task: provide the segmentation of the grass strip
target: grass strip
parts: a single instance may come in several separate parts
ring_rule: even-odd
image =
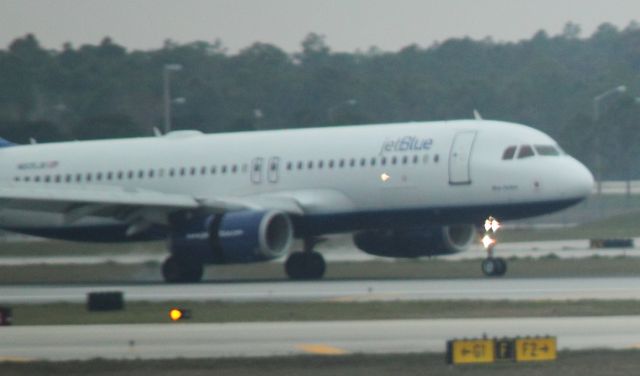
[[[88,312],[84,304],[58,303],[33,305],[29,304],[13,305],[13,325],[53,325],[172,323],[168,314],[172,306],[191,310],[191,318],[182,322],[189,323],[264,322],[293,321],[365,320],[461,318],[514,317],[558,317],[636,315],[640,315],[640,301],[630,300],[607,301],[593,300],[559,301],[513,301],[509,300],[489,302],[485,301],[444,301],[406,302],[306,302],[302,303],[282,302],[220,302],[182,301],[155,303],[149,302],[127,302],[124,310],[105,312]]]

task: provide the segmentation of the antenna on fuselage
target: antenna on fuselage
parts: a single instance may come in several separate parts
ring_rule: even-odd
[[[153,127],[153,132],[155,137],[160,137],[162,136],[162,132],[156,127]]]
[[[476,108],[475,110],[474,108],[473,112],[475,121],[476,120],[483,120],[482,116],[481,115]]]

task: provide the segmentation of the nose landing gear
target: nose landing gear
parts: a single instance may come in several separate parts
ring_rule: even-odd
[[[494,257],[494,248],[496,244],[496,240],[489,235],[494,234],[500,228],[500,224],[494,217],[489,217],[485,222],[484,226],[485,230],[485,234],[482,240],[482,242],[487,252],[487,258],[484,259],[481,264],[481,269],[484,275],[490,277],[499,277],[504,275],[507,270],[507,262],[502,258],[498,258]]]

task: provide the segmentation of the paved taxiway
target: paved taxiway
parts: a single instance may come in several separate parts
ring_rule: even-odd
[[[185,285],[151,284],[129,285],[99,285],[91,286],[77,285],[45,286],[36,285],[0,286],[0,303],[85,302],[87,292],[122,291],[127,301],[168,301],[191,300],[246,301],[383,301],[406,300],[446,300],[453,299],[476,300],[533,300],[548,299],[553,300],[600,299],[604,300],[619,299],[640,299],[640,277],[611,277],[607,278],[534,278],[494,279],[488,278],[441,280],[376,280],[300,282],[286,281],[277,281],[226,283],[208,283]]]
[[[640,347],[640,317],[624,317],[457,319],[363,321],[202,324],[107,325],[18,327],[0,327],[0,359],[48,359],[53,360],[103,358],[150,358],[256,356],[294,355],[308,353],[326,354],[373,353],[444,352],[446,339],[483,336],[556,335],[559,349],[611,348],[618,349]]]

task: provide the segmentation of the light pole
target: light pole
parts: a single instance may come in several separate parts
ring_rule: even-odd
[[[171,108],[172,100],[170,90],[170,72],[176,72],[182,70],[182,65],[178,64],[165,64],[163,68],[163,86],[164,108],[164,122],[165,134],[171,131]]]
[[[343,106],[354,106],[358,103],[356,99],[349,99],[345,101],[331,107],[327,110],[327,116],[330,123],[333,123],[334,113],[337,109]]]
[[[598,124],[600,116],[600,102],[606,98],[610,96],[618,94],[625,93],[627,89],[625,85],[621,85],[610,89],[598,95],[593,98],[593,122],[595,127],[598,127]],[[597,148],[596,157],[597,185],[597,194],[600,195],[602,191],[602,144],[600,132],[597,133],[599,134],[595,134],[596,140],[596,150]]]

